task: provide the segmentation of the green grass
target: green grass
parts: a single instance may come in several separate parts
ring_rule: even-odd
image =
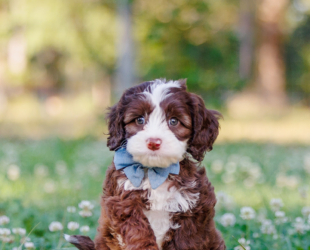
[[[67,249],[71,247],[62,239],[62,233],[73,234],[81,233],[78,230],[72,232],[66,228],[69,221],[77,221],[81,225],[90,225],[90,231],[86,234],[93,238],[96,232],[97,222],[100,212],[99,202],[106,170],[112,159],[113,155],[106,147],[105,142],[87,138],[79,140],[63,140],[55,138],[38,141],[2,140],[0,146],[0,215],[6,215],[11,219],[9,224],[0,226],[0,228],[14,228],[19,227],[26,228],[27,233],[34,229],[29,237],[38,249]],[[304,217],[301,213],[302,207],[310,206],[309,189],[310,177],[310,147],[302,145],[281,145],[240,142],[239,143],[219,144],[215,145],[214,150],[207,154],[203,163],[206,167],[208,176],[214,186],[219,199],[216,209],[216,218],[217,226],[224,236],[228,249],[234,249],[238,244],[237,240],[243,237],[250,241],[250,249],[310,249],[310,230],[306,230],[302,233],[293,232],[295,217]],[[76,213],[70,213],[66,211],[67,206],[77,206],[81,200],[90,200],[95,206],[92,217],[82,218],[78,213],[78,207]],[[285,206],[280,209],[286,213],[288,221],[279,225],[275,224],[275,216],[269,204],[271,198],[281,198]],[[271,221],[277,231],[269,235],[261,232],[261,222],[257,219],[263,215]],[[257,218],[247,221],[240,218],[240,208],[244,206],[254,207]],[[227,227],[221,226],[221,216],[226,213],[234,213],[236,220],[235,226]],[[48,225],[54,221],[59,221],[65,226],[61,232],[49,232]],[[20,245],[20,238],[14,236],[13,243],[3,243],[0,250],[11,249]],[[307,218],[303,218],[307,226]]]

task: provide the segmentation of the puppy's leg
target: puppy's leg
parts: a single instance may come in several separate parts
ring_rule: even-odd
[[[104,207],[107,215],[110,221],[110,223],[120,242],[122,242],[122,249],[129,250],[158,250],[158,248],[153,230],[152,230],[148,220],[144,214],[143,209],[145,206],[141,199],[141,195],[139,194],[132,194],[125,197],[109,197],[104,199]]]
[[[112,248],[114,247],[110,248],[107,244],[107,243],[104,238],[101,237],[100,239],[96,237],[95,242],[95,249],[98,250],[112,250],[116,249],[118,250],[120,249],[116,244],[116,248]]]
[[[176,229],[170,229],[165,236],[166,240],[163,245],[163,250],[225,250],[226,248],[225,244],[219,232],[215,228],[212,221],[207,225],[203,226],[200,219],[196,220],[199,216],[192,215],[194,216],[184,217],[183,216],[182,221],[178,221],[180,227]]]

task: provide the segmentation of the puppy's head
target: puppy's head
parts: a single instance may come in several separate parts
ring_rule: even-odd
[[[109,129],[108,146],[111,150],[116,150],[123,145],[127,145],[127,151],[133,155],[134,160],[139,162],[145,166],[154,167],[166,167],[183,159],[186,152],[190,153],[195,160],[202,161],[204,157],[205,152],[211,150],[212,146],[218,135],[219,124],[218,119],[220,115],[217,111],[207,110],[202,99],[197,95],[186,91],[186,80],[171,81],[159,80],[149,81],[127,90],[116,105],[110,108],[108,116],[108,125]]]

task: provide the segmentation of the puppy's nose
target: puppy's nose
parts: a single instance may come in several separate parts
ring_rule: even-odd
[[[155,151],[155,150],[159,150],[160,148],[160,146],[162,142],[162,140],[158,138],[150,138],[146,140],[147,146],[149,149]]]

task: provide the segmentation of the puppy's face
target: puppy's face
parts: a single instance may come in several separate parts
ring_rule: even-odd
[[[190,152],[196,160],[201,161],[206,150],[212,149],[212,145],[218,134],[218,122],[214,112],[209,111],[205,109],[202,99],[196,95],[187,92],[184,80],[166,82],[161,80],[156,80],[152,82],[147,82],[130,89],[125,92],[119,103],[112,108],[109,114],[109,128],[110,136],[108,139],[108,145],[113,151],[122,145],[122,143],[127,143],[127,151],[133,155],[134,160],[139,162],[145,166],[152,167],[167,167],[183,159],[186,152]]]
[[[156,81],[138,95],[129,105],[124,118],[128,152],[133,155],[134,160],[139,162],[145,166],[167,167],[172,164],[182,160],[187,148],[187,142],[192,133],[192,124],[190,111],[188,106],[184,100],[186,97],[186,92],[182,90],[179,82],[172,82],[164,83],[161,81]]]

